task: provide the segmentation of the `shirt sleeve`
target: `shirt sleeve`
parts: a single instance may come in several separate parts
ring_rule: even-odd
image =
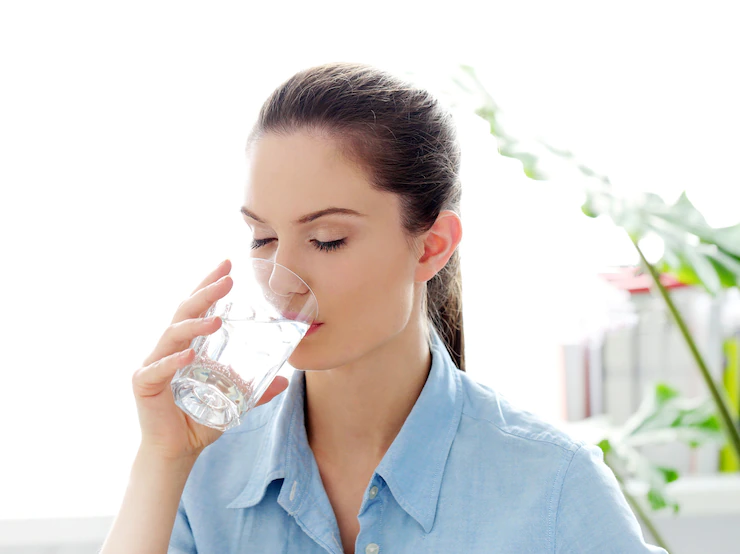
[[[611,469],[604,463],[602,450],[597,445],[583,444],[574,454],[564,476],[560,498],[556,515],[555,550],[556,554],[595,552],[602,554],[667,554],[663,548],[647,544],[644,539],[641,528],[625,497]]]
[[[167,552],[169,554],[197,554],[195,543],[190,524],[181,498],[178,508]]]

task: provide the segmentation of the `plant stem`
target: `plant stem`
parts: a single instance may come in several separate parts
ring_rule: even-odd
[[[650,273],[652,278],[676,323],[691,352],[693,357],[712,396],[730,444],[732,445],[739,459],[740,457],[740,432],[731,415],[727,404],[716,385],[706,365],[686,324],[666,289],[660,281],[660,277],[656,269],[646,259],[636,240],[631,239],[638,252],[643,263]]]
[[[631,494],[627,490],[623,479],[611,464],[608,463],[606,453],[604,456],[604,461],[614,474],[621,487],[621,489],[626,499],[640,520],[645,524],[656,543],[667,552],[671,552],[657,529],[641,506]]]

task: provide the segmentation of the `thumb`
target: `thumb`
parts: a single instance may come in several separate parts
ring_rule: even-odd
[[[283,376],[276,376],[261,397],[256,406],[268,403],[276,396],[288,388],[289,382],[287,378]]]

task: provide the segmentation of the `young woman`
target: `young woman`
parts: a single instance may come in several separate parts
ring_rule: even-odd
[[[458,246],[463,235],[460,214],[460,155],[453,120],[433,96],[388,73],[364,64],[331,63],[301,71],[284,83],[268,98],[248,139],[249,177],[241,210],[250,232],[252,256],[272,259],[299,274],[315,292],[320,306],[320,327],[301,342],[288,361],[296,370],[290,381],[279,376],[240,426],[223,433],[191,421],[174,403],[169,383],[177,369],[191,362],[190,340],[217,330],[221,322],[201,320],[208,307],[232,288],[228,259],[213,271],[177,309],[172,324],[132,379],[143,436],[123,503],[102,553],[361,553],[416,554],[423,552],[495,553],[616,553],[665,552],[644,542],[639,526],[598,448],[575,440],[468,377],[465,367]]]

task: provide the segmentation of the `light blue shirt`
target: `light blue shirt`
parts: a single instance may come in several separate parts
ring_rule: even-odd
[[[666,553],[663,549],[645,544],[641,530],[599,448],[574,439],[530,413],[513,407],[501,396],[457,369],[436,331],[432,330],[432,365],[425,386],[400,431],[367,484],[358,514],[360,529],[354,551],[359,554],[595,553],[606,554]],[[288,388],[268,403],[253,409],[239,426],[231,429],[203,450],[192,469],[183,492],[170,541],[169,553],[343,554],[340,533],[307,438],[304,423],[305,371],[295,370]]]

